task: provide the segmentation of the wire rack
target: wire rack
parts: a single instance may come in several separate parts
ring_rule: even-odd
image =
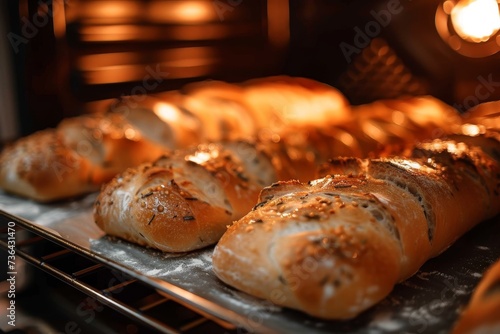
[[[74,245],[47,233],[36,225],[27,224],[4,212],[0,212],[0,248],[8,253],[9,248],[8,237],[13,225],[15,225],[15,254],[36,268],[45,272],[74,288],[102,304],[126,316],[142,326],[155,332],[167,333],[241,333],[246,331],[226,321],[213,317],[202,310],[190,307],[178,300],[124,272],[119,271]]]

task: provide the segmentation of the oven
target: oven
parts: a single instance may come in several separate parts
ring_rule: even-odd
[[[500,26],[499,3],[494,0],[423,0],[347,1],[339,0],[18,0],[1,3],[0,17],[3,40],[0,44],[0,101],[3,107],[0,117],[1,142],[5,143],[43,128],[54,127],[62,118],[105,110],[119,97],[131,96],[138,105],[150,94],[181,88],[187,83],[210,79],[238,82],[253,78],[281,74],[311,78],[335,86],[354,104],[411,95],[433,95],[464,113],[479,103],[500,99]],[[94,197],[90,196],[77,203],[65,203],[61,211],[53,206],[34,207],[16,202],[1,203],[14,209],[0,212],[2,260],[2,312],[1,329],[8,332],[56,333],[223,333],[301,331],[355,333],[408,331],[414,333],[447,331],[486,267],[500,254],[500,248],[494,236],[500,233],[498,224],[481,224],[441,256],[428,262],[417,275],[398,287],[375,311],[380,323],[370,327],[371,317],[362,317],[348,323],[315,321],[295,312],[279,315],[272,305],[255,305],[239,295],[241,307],[198,293],[199,289],[169,281],[152,278],[120,264],[120,258],[102,257],[102,245],[88,246],[88,240],[76,241],[66,234],[33,224],[29,218],[42,217],[47,220],[63,219],[77,230],[82,207],[88,209]],[[136,248],[121,245],[120,251],[133,256],[137,265],[151,258]],[[10,313],[8,294],[15,293],[16,327],[8,327]],[[10,271],[9,250],[13,236],[16,240],[15,267]],[[400,310],[398,322],[386,320],[396,304]],[[200,279],[196,274],[186,273],[186,281]]]

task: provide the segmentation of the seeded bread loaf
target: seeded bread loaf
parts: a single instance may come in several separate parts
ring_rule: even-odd
[[[251,212],[230,226],[217,245],[213,255],[213,270],[222,281],[240,290],[280,305],[301,310],[314,316],[329,319],[348,319],[356,316],[388,295],[396,283],[414,274],[426,260],[439,254],[464,233],[478,223],[500,212],[500,170],[498,156],[490,156],[478,146],[470,145],[468,135],[452,140],[438,140],[417,144],[401,157],[369,159],[348,158],[334,159],[321,169],[324,177],[306,184],[295,181],[278,182],[264,189],[260,195],[260,201]],[[498,153],[500,142],[493,137],[482,136],[470,138],[473,143],[483,142],[490,147],[493,139]]]
[[[311,126],[290,125],[279,133],[262,134],[258,141],[232,141],[199,145],[196,149],[178,150],[152,163],[139,166],[119,175],[102,189],[95,206],[94,217],[99,227],[107,233],[143,245],[171,252],[189,251],[215,243],[225,231],[226,226],[245,215],[255,203],[262,188],[276,181],[294,179],[306,182],[316,177],[317,165],[331,157],[343,154],[366,156],[368,152],[386,144],[403,144],[408,140],[407,133],[411,132],[412,139],[421,139],[429,137],[434,119],[430,118],[418,126],[409,121],[399,126],[402,131],[381,133],[377,140],[364,138],[360,129],[368,121],[381,126],[390,122],[379,119],[380,114],[375,111],[373,120],[360,112],[361,119],[354,117],[349,129],[356,137],[338,127],[319,128]],[[402,119],[408,119],[419,114],[410,108],[406,109],[412,116],[400,111]],[[350,142],[337,136],[342,131],[352,138]]]
[[[108,181],[115,175],[128,167],[158,158],[169,145],[168,127],[160,122],[154,123],[150,131],[144,131],[140,124],[133,124],[121,114],[100,114],[77,117],[63,120],[56,129],[43,130],[21,139],[8,147],[0,154],[0,189],[42,202],[60,200],[98,190],[103,183]],[[144,113],[143,118],[147,118]],[[153,113],[150,117],[155,117]]]
[[[270,134],[278,136],[285,127],[299,123],[291,115],[287,116],[286,110],[292,109],[292,104],[308,109],[310,115],[328,115],[328,125],[343,122],[351,112],[344,96],[334,88],[309,79],[278,76],[239,85],[213,81],[187,85],[181,90],[143,96],[124,97],[112,105],[109,112],[64,119],[55,129],[43,131],[21,139],[6,148],[0,155],[0,189],[43,202],[58,200],[98,190],[101,184],[109,181],[116,174],[144,162],[151,162],[168,150],[183,149],[207,142],[237,140],[253,140],[261,134],[266,137]],[[251,93],[255,88],[262,93],[258,106],[251,104],[248,98],[253,98]],[[274,105],[275,97],[285,96],[278,107]],[[277,89],[267,85],[277,85]],[[273,107],[265,108],[266,103]]]

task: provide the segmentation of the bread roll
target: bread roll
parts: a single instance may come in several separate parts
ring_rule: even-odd
[[[180,150],[153,163],[144,165],[118,176],[110,183],[102,189],[95,207],[95,219],[99,227],[109,234],[146,246],[172,252],[189,251],[215,243],[225,230],[226,226],[245,215],[255,203],[259,192],[263,187],[279,180],[297,179],[306,182],[315,177],[318,164],[326,162],[329,157],[352,151],[351,142],[341,146],[337,135],[341,129],[334,131],[330,128],[320,129],[310,126],[294,126],[290,125],[279,134],[271,131],[261,133],[260,140],[255,142],[233,141],[200,145],[196,150]],[[408,139],[391,134],[391,138],[384,142],[403,144]],[[423,129],[412,134],[412,138],[422,139],[430,135]],[[182,216],[193,217],[194,224],[182,224]],[[187,198],[169,196],[180,191],[188,195]],[[148,188],[146,199],[141,199],[143,192],[137,189]],[[156,208],[158,205],[163,210],[160,214]],[[151,191],[149,184],[159,191]],[[153,229],[151,221],[158,222]],[[359,155],[365,154],[365,150],[360,150]],[[202,200],[193,202],[192,197]],[[122,197],[128,198],[125,202]]]
[[[166,150],[183,149],[207,142],[251,140],[270,132],[278,136],[290,123],[300,127],[292,117],[280,117],[280,123],[273,122],[277,118],[275,109],[264,107],[274,103],[274,95],[286,95],[281,107],[287,109],[300,105],[308,108],[313,104],[317,106],[308,113],[328,117],[327,124],[338,124],[350,112],[344,96],[334,88],[308,79],[281,77],[273,77],[240,85],[211,81],[188,85],[181,90],[142,96],[124,97],[111,105],[109,113],[77,117],[63,120],[55,130],[50,130],[24,138],[6,149],[0,156],[0,189],[40,201],[53,201],[83,194],[98,189],[99,185],[110,180],[116,174],[146,161],[150,162],[157,158]],[[256,85],[260,86],[280,81],[279,90],[259,100],[259,106],[252,104],[247,93]],[[319,100],[324,101],[318,105]]]
[[[115,178],[103,188],[95,204],[94,215],[97,225],[108,234],[117,236],[136,243],[171,252],[181,252],[200,248],[215,243],[226,229],[226,225],[250,210],[262,188],[278,179],[267,157],[246,141],[215,144],[202,144],[197,149],[165,156],[152,163],[142,165],[134,169],[130,169]]]
[[[500,101],[490,101],[479,104],[467,112],[463,115],[464,123],[466,124],[479,125],[485,127],[489,129],[500,130]]]
[[[500,212],[500,169],[498,160],[482,151],[480,147],[467,145],[464,141],[436,140],[415,145],[404,157],[369,159],[346,158],[333,160],[321,169],[325,177],[305,184],[294,181],[278,182],[264,189],[260,196],[260,201],[251,212],[230,226],[215,248],[213,258],[213,270],[222,281],[240,290],[280,305],[297,309],[317,317],[328,319],[351,319],[387,296],[396,283],[412,275],[428,259],[441,253],[456,239],[476,224]],[[490,141],[491,137],[480,136],[473,141]]]
[[[275,145],[278,141],[278,147],[269,149],[274,164],[284,179],[293,178],[305,179],[315,167],[315,162],[337,155],[363,156],[386,145],[436,136],[435,127],[439,127],[442,134],[450,133],[450,108],[429,97],[412,98],[399,101],[383,101],[351,109],[343,95],[334,88],[309,79],[278,76],[244,82],[239,85],[213,81],[190,84],[180,90],[143,96],[124,97],[111,105],[108,113],[84,116],[64,120],[54,129],[24,138],[3,151],[0,157],[0,189],[40,201],[52,201],[80,195],[98,189],[99,185],[110,180],[115,174],[146,161],[152,161],[166,150],[183,149],[207,142],[249,140]],[[432,112],[432,117],[424,118],[413,105],[426,106],[424,114]],[[56,151],[44,147],[58,147]]]
[[[168,145],[166,141],[168,128],[158,122],[158,137],[151,137],[155,130],[145,131],[129,122],[122,114],[97,114],[63,120],[56,129],[44,130],[22,139],[6,148],[0,156],[0,188],[12,193],[28,197],[41,202],[48,202],[67,198],[98,190],[103,182],[107,182],[115,175],[129,166],[137,165],[158,158]]]
[[[486,272],[476,288],[469,303],[465,309],[461,314],[452,332],[454,334],[491,334],[500,333],[500,258]]]

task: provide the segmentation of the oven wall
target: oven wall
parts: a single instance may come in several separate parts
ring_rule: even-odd
[[[182,1],[162,0],[52,0],[47,2],[35,0],[7,1],[8,29],[19,37],[10,51],[15,71],[17,113],[21,135],[55,125],[61,118],[103,110],[109,101],[122,95],[145,94],[178,88],[189,82],[207,79],[215,79],[237,82],[256,77],[278,74],[304,76],[328,83],[340,89],[354,105],[379,99],[411,95],[431,94],[454,106],[462,112],[479,103],[500,98],[500,53],[484,58],[471,58],[456,53],[438,35],[435,25],[435,12],[441,1],[374,0],[186,0]]]
[[[11,58],[10,45],[9,40],[4,38],[0,40],[0,104],[1,108],[0,117],[0,143],[9,141],[19,136],[19,121],[17,116],[16,93],[14,75],[15,72],[12,67],[13,62]],[[0,5],[0,22],[7,22],[8,19],[5,2]],[[8,36],[8,24],[0,24],[0,36]]]
[[[311,77],[330,84],[338,88],[355,104],[364,103],[383,98],[392,98],[404,95],[430,94],[443,100],[463,112],[477,104],[483,102],[500,99],[500,51],[490,56],[475,58],[462,55],[452,49],[439,35],[436,29],[436,11],[443,1],[435,0],[412,1],[408,0],[360,0],[346,1],[312,0],[308,1],[290,0],[291,24],[291,41],[287,73]],[[500,41],[498,32],[495,40]],[[478,48],[484,47],[479,43]]]

